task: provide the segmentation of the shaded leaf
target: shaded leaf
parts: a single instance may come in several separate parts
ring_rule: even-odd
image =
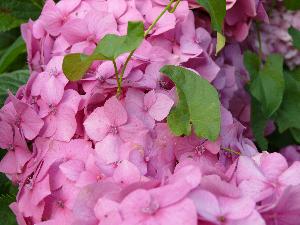
[[[300,50],[300,31],[292,27],[290,27],[288,31],[291,36],[293,40],[293,46],[298,49]]]
[[[29,71],[27,70],[19,70],[11,73],[8,73],[0,74],[0,107],[2,106],[7,97],[7,94],[8,90],[9,90],[14,93],[18,90],[20,86],[24,85],[27,81],[29,77]]]
[[[19,26],[24,22],[24,20],[16,18],[16,17],[11,15],[7,13],[4,13],[0,11],[0,32],[4,32],[10,30]]]
[[[267,150],[268,148],[268,142],[264,134],[265,128],[268,121],[268,118],[264,116],[261,110],[260,104],[257,100],[252,97],[251,104],[251,129],[252,127],[253,134],[258,145],[261,150]]]
[[[250,92],[261,104],[262,111],[266,117],[270,117],[279,107],[282,101],[285,86],[284,82],[283,71],[283,60],[282,56],[278,55],[269,55],[267,59],[266,63],[263,68],[259,71],[259,75],[251,82],[250,87]]]
[[[214,141],[218,138],[220,131],[220,103],[217,91],[209,82],[197,74],[187,69],[180,67],[168,65],[162,68],[161,72],[167,75],[176,85],[177,91],[179,98],[179,102],[177,106],[173,108],[168,119],[168,123],[172,131],[177,135],[187,135],[191,133],[191,123],[195,133],[198,137],[206,138],[213,141]]]
[[[130,52],[138,48],[139,46],[142,42],[144,38],[144,26],[142,22],[129,22],[128,24],[127,35],[125,36],[119,36],[111,34],[107,35],[100,41],[95,50],[94,54],[100,54],[104,56],[108,59],[110,60],[114,60],[119,56],[125,53]]]
[[[22,38],[23,37],[19,37],[5,52],[0,59],[0,73],[3,73],[14,61],[18,56],[26,52],[26,46]]]
[[[221,33],[217,32],[217,41],[216,50],[216,54],[218,54],[224,47],[226,43],[226,40],[225,35],[224,37]]]
[[[92,63],[95,58],[96,57],[88,56],[83,54],[77,53],[73,53],[75,54],[70,54],[65,56],[63,61],[63,65],[62,67],[65,75],[70,81],[74,81],[79,80],[84,76],[87,70],[88,70]],[[103,58],[99,57],[98,59],[100,60]]]
[[[300,100],[299,102],[300,96],[300,68],[297,69],[293,71],[285,71],[285,82],[286,87],[283,99],[283,101],[278,111],[277,111],[275,119],[278,126],[280,132],[283,132],[289,128],[296,128],[300,129]]]
[[[260,61],[258,55],[256,53],[249,51],[245,51],[244,54],[244,64],[250,76],[251,80],[255,80],[257,77],[259,73],[260,67]]]
[[[212,26],[214,30],[219,31],[217,32],[222,33],[223,22],[226,14],[226,0],[197,0],[198,3],[206,9],[209,13],[211,17]]]
[[[300,144],[300,129],[295,128],[291,128],[290,131],[292,135],[296,142]]]
[[[298,0],[284,0],[284,4],[287,9],[292,10],[299,10],[300,8],[300,1]]]

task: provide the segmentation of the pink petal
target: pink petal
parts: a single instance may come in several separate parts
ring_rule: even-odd
[[[288,165],[286,160],[281,154],[277,153],[270,153],[272,154],[268,154],[262,157],[261,164],[260,166],[264,174],[267,178],[268,179],[272,181],[276,181],[281,174],[288,168]]]
[[[67,178],[72,181],[76,181],[78,178],[80,174],[84,169],[84,163],[82,161],[78,160],[70,160],[66,162],[61,164],[59,167],[60,169]]]
[[[295,162],[285,171],[281,174],[278,180],[281,184],[288,185],[299,185],[300,183],[300,162],[296,161],[298,162]]]
[[[124,107],[118,99],[114,96],[107,100],[105,104],[104,105],[104,109],[106,117],[109,119],[111,125],[115,126],[119,126],[125,124],[127,121],[127,113]]]
[[[163,224],[182,225],[184,224],[189,225],[196,225],[198,224],[197,219],[197,214],[195,206],[191,200],[189,199],[184,199],[184,200],[178,203],[166,208],[159,210],[159,212],[157,216],[155,216],[155,221],[159,224]]]
[[[156,99],[155,103],[151,106],[149,110],[149,114],[157,121],[161,121],[167,117],[174,103],[174,102],[171,98],[166,95],[161,93],[157,93],[156,95]]]
[[[60,101],[62,98],[64,93],[64,89],[65,85],[58,80],[55,76],[51,76],[49,80],[44,84],[43,89],[41,92],[41,96],[44,101],[45,101],[50,105],[57,105]]]
[[[95,150],[97,154],[97,159],[101,162],[99,163],[110,164],[119,161],[119,148],[121,144],[121,142],[118,137],[112,135],[108,135],[107,137],[102,140],[102,141],[97,143],[95,147]]]
[[[87,119],[85,120],[84,125],[87,134],[92,140],[96,141],[100,141],[104,139],[107,135],[110,127],[111,125],[109,120],[106,116],[106,114],[103,107],[95,109],[93,113],[89,115]]]
[[[9,147],[9,145],[13,144],[13,131],[11,126],[7,123],[3,121],[0,121],[0,147],[5,149]]]
[[[76,131],[77,125],[75,114],[71,108],[60,106],[56,114],[56,121],[57,119],[55,135],[53,137],[54,139],[62,141],[70,141],[71,139],[74,135]]]
[[[221,212],[219,203],[217,199],[214,195],[209,192],[202,190],[198,190],[194,191],[190,194],[190,198],[193,200],[197,210],[198,214],[202,217],[211,222],[217,222],[217,217],[221,215]]]
[[[66,40],[66,41],[72,45],[78,42],[85,41],[87,38],[89,34],[88,27],[85,21],[80,19],[74,19],[69,21],[63,26],[62,31],[62,35]]]
[[[140,181],[141,177],[140,173],[137,167],[133,164],[126,160],[123,160],[118,166],[115,171],[113,177],[116,182],[122,184],[129,184],[133,183],[138,182]]]

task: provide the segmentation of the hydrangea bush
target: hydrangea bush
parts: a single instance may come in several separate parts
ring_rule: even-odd
[[[19,225],[212,225],[299,225],[300,218],[300,156],[297,144],[299,137],[299,103],[295,98],[300,95],[299,70],[282,71],[284,63],[293,69],[300,65],[297,38],[300,21],[299,12],[288,11],[281,1],[277,6],[258,0],[197,0],[62,0],[57,3],[52,0],[47,0],[38,19],[21,25],[22,36],[26,44],[31,78],[14,94],[10,92],[5,104],[0,111],[0,147],[7,151],[0,163],[0,169],[18,188],[16,199],[10,206]],[[266,136],[289,131],[294,141],[276,149]],[[284,147],[280,153],[270,151]],[[283,57],[272,53],[281,53]]]

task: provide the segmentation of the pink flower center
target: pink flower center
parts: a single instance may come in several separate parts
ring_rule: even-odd
[[[59,74],[58,70],[56,68],[52,68],[49,73],[50,77],[51,76],[57,77]]]
[[[15,121],[15,126],[19,128],[20,128],[22,120],[21,117],[18,116]]]
[[[219,216],[218,219],[219,222],[224,223],[226,222],[226,220],[225,216]]]
[[[109,133],[114,134],[112,135],[117,135],[118,133],[118,128],[115,126],[111,126],[109,129]]]
[[[64,208],[65,206],[63,201],[61,200],[57,200],[59,201],[56,201],[57,206],[61,208]]]
[[[13,144],[10,144],[7,149],[9,151],[13,151],[15,147],[14,146]]]
[[[57,112],[57,107],[52,105],[50,105],[49,108],[50,114],[51,114],[55,115]]]
[[[199,145],[194,148],[194,152],[196,156],[200,156],[203,155],[203,154],[206,150],[204,146],[200,145]]]
[[[97,39],[95,35],[96,34],[91,34],[93,35],[90,35],[87,39],[88,42],[97,43]]]
[[[142,209],[141,211],[146,214],[148,214],[152,215],[156,213],[159,209],[160,207],[158,202],[154,200],[151,200],[151,201],[147,207],[143,208]]]

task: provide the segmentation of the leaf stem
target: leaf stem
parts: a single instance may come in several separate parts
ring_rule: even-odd
[[[177,1],[172,9],[172,5],[175,1],[176,0],[171,0],[170,2],[160,14],[154,21],[150,26],[145,32],[144,37],[146,38],[150,32],[161,18],[168,10],[170,13],[174,13],[181,0],[177,0]],[[129,62],[131,59],[136,50],[136,49],[132,51],[131,51],[124,64],[121,71],[120,76],[118,79],[118,88],[117,95],[118,97],[121,93],[122,89],[122,80]]]
[[[117,90],[117,96],[120,96],[121,92],[121,87],[120,83],[119,74],[116,62],[115,60],[111,61],[113,62],[115,73],[116,78],[118,87]]]

